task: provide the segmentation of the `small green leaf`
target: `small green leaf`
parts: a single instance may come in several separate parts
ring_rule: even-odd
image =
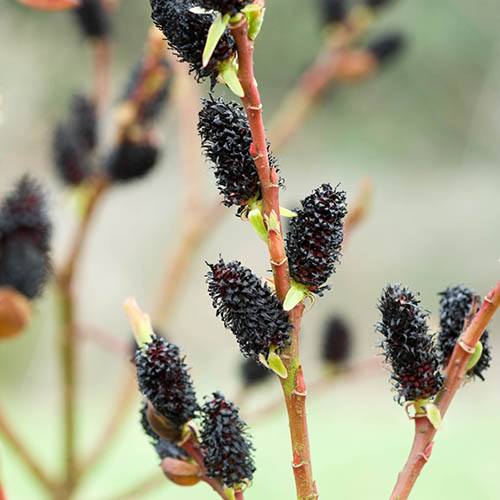
[[[267,359],[268,363],[270,369],[274,372],[281,378],[285,379],[289,376],[286,368],[283,362],[277,353],[272,349],[271,349]]]
[[[256,39],[261,29],[264,19],[265,9],[258,5],[254,4],[250,4],[242,10],[246,17],[248,26],[248,36],[252,41]]]
[[[225,62],[219,66],[219,75],[218,77],[221,82],[227,85],[232,92],[238,97],[243,98],[244,96],[244,91],[239,80],[238,75],[238,66],[235,60],[231,58],[231,60]]]
[[[207,66],[216,48],[228,25],[230,16],[227,14],[223,16],[219,13],[215,19],[210,27],[207,38],[202,57],[202,62],[203,68]]]
[[[293,218],[297,217],[297,213],[294,212],[284,207],[280,207],[280,214],[284,217],[289,218]]]
[[[285,298],[283,305],[283,308],[286,312],[290,311],[301,302],[304,300],[307,295],[308,291],[306,287],[293,281],[292,282],[291,286]]]
[[[248,215],[248,219],[250,223],[256,232],[263,241],[267,243],[268,237],[267,230],[265,226],[263,217],[261,209],[258,207],[251,209]]]
[[[440,430],[442,423],[442,417],[439,409],[435,404],[431,403],[425,405],[425,407],[427,418],[436,430]]]
[[[226,487],[224,490],[224,495],[226,496],[227,500],[235,500],[235,493],[233,488]]]
[[[269,365],[265,356],[263,353],[259,353],[259,355],[258,357],[261,364],[267,368],[269,368]]]
[[[474,352],[469,359],[466,370],[469,371],[473,369],[476,364],[477,364],[481,357],[483,352],[483,346],[481,342],[477,342]]]

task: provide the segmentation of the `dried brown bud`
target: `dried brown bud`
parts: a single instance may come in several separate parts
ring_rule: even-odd
[[[200,468],[197,464],[176,459],[169,457],[163,459],[160,466],[167,478],[179,486],[192,486],[198,483],[202,475]]]
[[[0,339],[10,338],[16,336],[22,332],[29,322],[31,317],[31,307],[27,298],[13,289],[8,287],[2,287],[0,290]]]

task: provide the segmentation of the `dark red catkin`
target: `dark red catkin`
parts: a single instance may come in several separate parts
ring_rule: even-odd
[[[466,321],[471,313],[471,309],[474,303],[480,304],[480,297],[471,289],[463,285],[449,287],[440,294],[440,331],[438,335],[438,345],[440,350],[442,367],[446,368],[456,343],[464,329]],[[489,368],[491,360],[491,349],[488,331],[485,331],[481,337],[481,341],[483,348],[482,354],[476,365],[467,373],[472,376],[476,376],[483,380],[485,371]]]
[[[54,163],[58,175],[65,184],[77,186],[86,179],[92,172],[90,160],[90,155],[97,145],[97,119],[95,107],[91,100],[85,96],[77,94],[73,97],[67,118],[56,126],[53,139],[53,155]]]
[[[198,130],[205,155],[214,165],[214,171],[218,189],[223,197],[223,204],[229,207],[245,205],[252,197],[260,198],[260,186],[255,164],[250,153],[252,138],[250,129],[244,109],[234,102],[226,102],[222,99],[211,97],[202,100],[202,108],[199,114]]]
[[[155,433],[150,424],[147,417],[147,403],[145,400],[142,404],[140,412],[140,423],[145,433],[150,439],[152,445],[161,460],[165,458],[186,459],[187,457],[186,453],[178,446],[174,443],[166,439],[160,437]]]
[[[397,58],[405,48],[405,44],[406,44],[404,36],[400,33],[389,33],[384,35],[383,35],[373,41],[367,46],[367,50],[376,58],[379,64],[385,64],[390,62]]]
[[[160,154],[158,147],[150,139],[144,138],[138,142],[128,139],[123,140],[110,154],[105,164],[106,171],[112,181],[117,182],[124,182],[133,181],[147,176],[154,168],[159,160]]]
[[[189,0],[150,0],[152,11],[152,19],[154,23],[163,33],[168,41],[171,48],[180,60],[189,64],[190,72],[194,74],[197,82],[209,77],[215,85],[219,64],[231,58],[235,53],[235,42],[227,30],[224,34],[217,45],[210,61],[206,67],[202,67],[202,56],[210,27],[215,18],[215,14],[203,14],[192,12],[193,8],[200,7],[196,2]]]
[[[136,351],[135,362],[139,387],[140,391],[151,403],[156,411],[179,430],[194,417],[198,407],[194,387],[186,365],[177,346],[168,342],[163,338],[155,334],[152,340]]]
[[[248,4],[252,3],[252,0],[198,0],[199,5],[203,8],[207,10],[214,10],[219,12],[223,14],[229,14],[232,16],[236,15],[239,12]]]
[[[290,341],[289,333],[292,328],[287,315],[275,294],[256,276],[249,269],[244,267],[237,261],[226,263],[221,259],[216,264],[209,264],[210,270],[207,274],[208,291],[214,307],[224,323],[225,327],[232,331],[238,342],[241,352],[247,357],[259,361],[259,354],[263,354],[267,358],[271,347],[275,347],[278,354]]]
[[[111,21],[110,16],[102,0],[80,0],[80,5],[72,10],[78,25],[82,33],[89,38],[105,38],[109,36],[111,32]]]
[[[203,452],[208,476],[221,481],[225,486],[237,488],[253,478],[255,467],[253,457],[253,447],[247,432],[247,426],[240,417],[238,409],[231,401],[226,400],[221,393],[215,392],[212,399],[203,404],[201,415],[202,420],[201,431],[201,445]]]
[[[436,396],[443,384],[443,378],[439,368],[439,352],[429,331],[427,322],[429,314],[421,307],[420,302],[410,290],[398,284],[393,284],[386,287],[383,291],[378,306],[382,319],[376,326],[376,330],[383,336],[381,346],[387,362],[392,370],[392,379],[394,387],[398,394],[397,400],[401,404],[406,401],[424,400]]]
[[[46,200],[40,185],[29,177],[23,177],[12,192],[4,200],[0,208],[0,286],[11,286],[31,300],[40,296],[50,275],[51,269],[49,254],[52,226],[47,213]]]
[[[273,374],[273,372],[251,358],[246,358],[241,361],[240,368],[240,373],[243,385],[246,387],[253,387],[258,385],[271,378]]]
[[[352,351],[352,332],[350,327],[346,321],[341,316],[333,315],[326,320],[323,329],[321,352],[321,357],[324,362],[328,364],[339,365],[345,364],[348,360]]]
[[[301,202],[302,207],[296,210],[297,217],[291,219],[286,239],[286,250],[289,262],[291,276],[296,281],[307,286],[312,291],[321,295],[324,290],[328,288],[326,282],[335,271],[335,265],[340,260],[343,237],[343,220],[347,213],[346,198],[346,193],[328,184],[323,184]]]

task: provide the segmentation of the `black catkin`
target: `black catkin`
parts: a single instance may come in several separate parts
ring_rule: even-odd
[[[58,175],[65,184],[73,186],[81,184],[92,172],[90,160],[90,155],[97,145],[97,119],[95,107],[91,100],[83,95],[77,94],[73,96],[67,118],[56,126],[54,133],[52,146],[54,163]]]
[[[368,45],[367,50],[375,57],[379,64],[385,64],[394,60],[405,48],[405,39],[401,33],[388,33],[375,40]]]
[[[184,360],[180,355],[179,348],[175,345],[170,343],[156,334],[152,340],[136,352],[135,361],[138,382],[140,391],[151,403],[156,411],[174,425],[180,428],[194,417],[198,408],[193,384]]]
[[[311,291],[320,294],[327,288],[326,282],[335,271],[335,265],[340,259],[343,236],[343,219],[347,213],[346,198],[346,193],[327,184],[323,184],[301,202],[302,207],[295,211],[298,216],[291,219],[286,240],[286,249],[292,278],[296,281],[309,287]]]
[[[222,99],[211,97],[202,100],[202,108],[199,114],[198,130],[205,155],[214,165],[214,171],[218,189],[222,196],[224,205],[229,206],[240,206],[246,204],[251,198],[260,197],[260,187],[258,175],[250,151],[252,140],[251,132],[246,115],[242,107],[233,102],[226,102]]]
[[[29,177],[23,177],[12,192],[4,200],[0,208],[0,286],[10,286],[31,300],[40,296],[51,272],[51,267],[49,255],[52,226],[47,213],[46,200],[40,185]]]
[[[346,363],[350,356],[352,351],[352,334],[350,326],[347,323],[342,317],[336,315],[328,318],[324,325],[322,342],[321,357],[324,362],[339,365]]]
[[[322,22],[327,25],[342,23],[346,19],[348,11],[345,0],[319,0],[320,4],[319,3],[320,8],[321,18]]]
[[[109,14],[102,0],[81,0],[80,6],[73,9],[72,10],[78,25],[82,33],[89,38],[105,38],[109,36],[111,31],[111,22]]]
[[[207,10],[214,10],[219,12],[223,14],[229,14],[232,16],[236,15],[239,12],[248,4],[252,3],[252,0],[199,0],[199,5],[203,8]]]
[[[384,7],[393,1],[394,0],[365,0],[366,5],[373,9],[378,9]]]
[[[215,18],[214,13],[202,14],[193,12],[190,10],[200,6],[192,0],[151,0],[152,18],[154,23],[163,33],[168,41],[170,46],[180,61],[189,63],[190,72],[194,74],[197,81],[210,77],[213,86],[218,74],[218,66],[235,55],[235,43],[228,31],[224,33],[216,47],[210,61],[206,67],[202,67],[202,56],[210,26]]]
[[[157,146],[147,139],[138,142],[128,139],[124,139],[111,153],[108,158],[105,166],[107,173],[113,182],[126,182],[136,180],[146,176],[153,170],[157,163],[160,156],[159,150]]]
[[[383,291],[378,307],[382,318],[375,328],[384,337],[381,346],[386,359],[392,370],[391,376],[394,387],[398,394],[397,400],[401,404],[405,401],[425,400],[436,395],[443,385],[443,378],[439,369],[439,354],[427,325],[428,313],[421,307],[420,302],[410,290],[398,284],[386,286]]]
[[[226,328],[232,331],[238,342],[241,352],[247,357],[259,361],[259,354],[267,355],[273,345],[278,353],[289,343],[291,326],[287,314],[274,293],[256,276],[249,269],[244,267],[237,261],[226,263],[221,259],[216,264],[209,264],[210,270],[207,274],[208,291],[214,307],[221,318]]]
[[[479,297],[469,288],[462,285],[450,287],[440,293],[440,331],[438,335],[438,345],[440,350],[442,367],[445,368],[452,354],[456,343],[464,329],[465,323],[471,312],[471,308],[476,301],[480,305]],[[484,373],[489,368],[491,360],[491,348],[489,340],[489,334],[486,330],[481,337],[481,342],[483,346],[483,351],[481,357],[475,366],[469,371],[469,375],[476,376],[484,381]]]
[[[247,427],[240,417],[237,407],[230,401],[226,400],[221,393],[215,392],[212,400],[206,402],[203,406],[201,415],[202,419],[201,438],[207,472],[208,476],[218,480],[228,487],[237,487],[248,481],[252,480],[255,470],[254,461],[252,455],[253,447],[247,432]]]
[[[150,439],[150,441],[161,461],[165,458],[173,458],[182,460],[187,458],[186,453],[178,446],[174,443],[157,435],[152,428],[147,418],[147,403],[145,400],[142,404],[140,412],[140,423],[145,433]]]
[[[246,358],[241,361],[240,370],[241,377],[244,387],[252,387],[258,385],[271,378],[273,374],[273,372],[251,358]]]

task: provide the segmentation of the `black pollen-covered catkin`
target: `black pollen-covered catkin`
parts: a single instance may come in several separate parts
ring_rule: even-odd
[[[109,36],[111,31],[111,21],[110,16],[102,0],[80,0],[80,5],[72,10],[78,25],[82,33],[89,38],[105,38]]]
[[[392,2],[394,0],[365,0],[366,5],[373,9],[378,9],[384,7]]]
[[[324,24],[329,25],[343,22],[346,18],[348,11],[345,0],[319,0],[319,4],[321,16],[321,19]]]
[[[65,184],[75,186],[81,184],[92,172],[90,161],[90,155],[97,145],[97,117],[94,103],[87,97],[79,93],[73,96],[67,118],[57,125],[54,132],[52,148],[55,167],[58,175]]]
[[[187,458],[186,452],[174,443],[157,435],[152,428],[147,418],[147,403],[145,400],[142,404],[140,412],[140,423],[145,433],[150,439],[152,445],[161,460],[165,458],[173,458],[182,460]]]
[[[49,254],[52,226],[48,216],[45,196],[40,185],[29,177],[23,177],[18,183],[16,187],[4,200],[0,208],[0,286],[10,286],[31,300],[40,296],[51,274],[51,266]]]
[[[401,404],[406,401],[424,400],[435,396],[440,390],[443,384],[443,378],[439,368],[439,354],[427,324],[428,314],[421,306],[420,302],[410,290],[398,284],[393,284],[386,287],[383,291],[378,306],[382,318],[375,328],[383,337],[381,346],[387,362],[393,371],[391,376],[394,387],[398,394],[397,400]]]
[[[252,480],[255,470],[253,455],[253,447],[247,432],[247,427],[244,421],[240,418],[238,408],[230,401],[226,400],[221,393],[215,392],[211,400],[207,401],[202,407],[201,446],[204,456],[208,476],[218,480],[228,487],[237,487],[248,481]]]
[[[333,315],[326,320],[323,329],[323,333],[321,353],[321,357],[324,362],[336,365],[347,363],[352,351],[352,332],[350,326],[341,316]]]
[[[144,177],[150,173],[157,163],[160,155],[157,145],[146,139],[137,142],[129,139],[124,139],[111,153],[108,158],[106,164],[106,171],[113,182],[126,182],[136,180]]]
[[[203,8],[207,10],[214,10],[219,12],[223,14],[229,14],[232,16],[236,15],[239,12],[248,4],[252,3],[252,0],[198,0],[199,5]]]
[[[466,321],[471,313],[471,309],[474,303],[480,304],[480,298],[473,290],[463,285],[448,287],[448,288],[440,293],[440,331],[438,335],[438,345],[440,350],[442,367],[445,368],[454,350],[456,343],[464,329]],[[483,380],[485,371],[489,368],[491,361],[491,349],[488,331],[485,331],[481,337],[481,342],[483,346],[483,351],[481,357],[475,366],[469,371],[469,375],[476,376]]]
[[[294,280],[309,287],[311,291],[320,294],[327,288],[326,283],[335,270],[335,265],[340,259],[343,236],[343,220],[347,213],[346,198],[346,193],[328,184],[323,184],[301,202],[302,207],[295,211],[298,216],[291,219],[286,240],[286,248],[291,275]]]
[[[396,58],[404,49],[406,44],[404,36],[400,33],[390,33],[383,35],[373,41],[367,46],[367,50],[376,58],[379,64],[385,64],[390,62]]]
[[[240,368],[240,372],[243,384],[246,387],[252,387],[258,385],[272,377],[273,373],[272,371],[265,367],[260,363],[251,358],[246,358],[241,361]]]
[[[229,206],[240,206],[245,204],[252,198],[260,195],[260,184],[254,161],[250,153],[250,149],[252,142],[252,136],[246,115],[242,107],[233,102],[227,102],[222,99],[211,96],[207,99],[203,99],[198,124],[198,130],[205,155],[214,165],[214,171],[218,189],[222,196],[224,205]]]
[[[189,0],[150,0],[152,11],[152,19],[155,25],[162,31],[179,60],[189,64],[190,72],[195,74],[197,82],[210,77],[213,85],[218,74],[218,68],[219,64],[231,58],[235,53],[235,43],[228,31],[224,33],[217,45],[207,66],[202,67],[202,56],[210,27],[215,18],[215,14],[207,13],[198,13],[191,10],[199,6],[196,2]]]
[[[280,352],[290,341],[289,333],[292,328],[287,315],[275,294],[249,269],[242,266],[240,262],[234,261],[227,263],[221,259],[216,264],[209,264],[210,270],[207,274],[208,291],[217,314],[222,320],[226,328],[232,331],[238,342],[241,351],[245,356],[258,361],[260,353],[267,357],[272,346],[276,347],[276,351]]]
[[[181,358],[179,348],[155,334],[151,341],[136,351],[135,361],[138,382],[140,391],[151,403],[156,411],[174,425],[180,428],[194,417],[198,407],[192,381],[183,358]]]

